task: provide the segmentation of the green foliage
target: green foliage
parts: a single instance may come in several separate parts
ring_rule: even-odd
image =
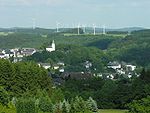
[[[40,111],[44,112],[48,112],[52,113],[53,111],[53,105],[51,101],[48,97],[41,97],[39,100],[39,105],[38,103],[39,109]]]
[[[52,94],[50,96],[51,100],[53,103],[57,103],[64,100],[64,96],[63,91],[59,88],[55,88],[52,90]]]
[[[87,107],[86,103],[83,99],[82,97],[77,97],[79,96],[75,97],[75,98],[76,99],[72,100],[71,105],[71,113],[82,112],[84,113],[87,109]]]
[[[9,102],[8,106],[2,106],[4,105],[0,104],[0,113],[16,113],[16,109],[14,105],[10,103]]]
[[[12,89],[13,84],[14,84],[15,70],[14,66],[7,60],[2,60],[4,59],[0,60],[0,86],[4,86],[2,87],[7,90],[7,91]]]
[[[64,100],[62,104],[63,104],[62,107],[62,113],[70,113],[71,107],[71,106],[68,101]]]
[[[95,100],[94,101],[92,97],[88,97],[90,98],[87,100],[87,106],[89,110],[94,112],[98,110],[97,104]]]
[[[129,113],[149,113],[150,111],[150,96],[146,97],[148,98],[142,98],[144,99],[134,101],[126,106],[130,107],[129,108]]]
[[[16,103],[16,113],[38,113],[36,104],[35,103],[35,99],[31,98],[27,99],[18,99]]]
[[[29,96],[36,95],[37,91],[37,90],[42,89],[40,90],[45,90],[50,93],[51,93],[51,88],[52,86],[51,79],[48,75],[47,71],[45,69],[41,68],[36,64],[32,62],[28,62],[24,63],[25,62],[15,63],[16,64],[8,62],[10,61],[4,60],[0,60],[0,86],[2,86],[6,91],[10,93],[11,97],[16,96],[14,97],[25,96]]]
[[[7,105],[9,101],[9,94],[8,93],[4,88],[0,87],[0,104],[4,105],[2,106],[7,106]]]

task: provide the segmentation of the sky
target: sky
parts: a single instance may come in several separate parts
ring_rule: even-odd
[[[98,27],[100,27],[104,25],[110,28],[134,27],[141,27],[150,28],[150,0],[0,0],[0,28],[19,27],[31,27],[35,24],[36,27],[49,28],[56,28],[56,23],[60,23],[57,25],[60,27],[73,27],[78,25],[78,24],[87,26],[91,26],[94,24]]]

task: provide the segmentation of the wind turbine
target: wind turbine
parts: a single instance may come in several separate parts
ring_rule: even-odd
[[[103,25],[103,33],[105,36],[106,32],[106,27],[107,26]]]
[[[93,34],[96,35],[96,26],[97,25],[93,24]]]
[[[36,19],[34,18],[32,18],[32,29],[35,29],[36,27]]]
[[[86,25],[81,25],[83,26],[83,31],[85,35],[86,32]]]
[[[60,23],[58,22],[56,22],[56,30],[57,34],[59,31],[59,27]]]
[[[78,24],[77,28],[78,26],[78,36],[80,33],[80,24]]]

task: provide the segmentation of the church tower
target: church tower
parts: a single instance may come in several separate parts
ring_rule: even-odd
[[[53,39],[51,46],[47,47],[46,50],[47,51],[51,52],[54,51],[55,51],[55,43]]]
[[[52,43],[51,48],[52,46],[53,51],[55,51],[55,43],[53,39]]]

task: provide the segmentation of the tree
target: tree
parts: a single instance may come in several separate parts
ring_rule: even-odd
[[[150,96],[147,97],[140,100],[135,100],[129,104],[127,105],[129,109],[129,113],[149,113],[150,111]]]
[[[98,109],[96,101],[92,99],[94,98],[90,97],[89,98],[87,101],[87,106],[90,111],[96,112]]]

